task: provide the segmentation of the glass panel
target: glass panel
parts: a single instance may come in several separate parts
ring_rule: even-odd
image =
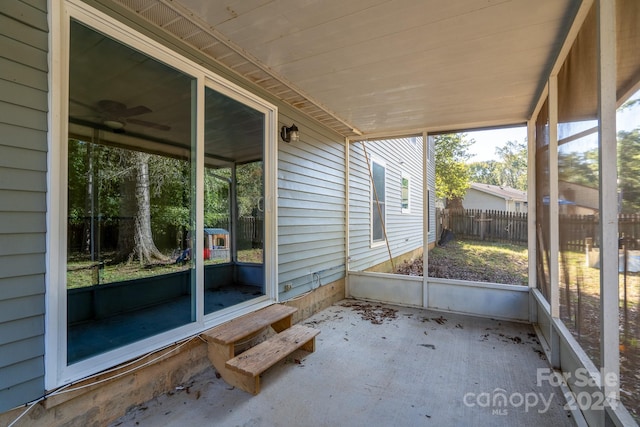
[[[70,32],[69,126],[68,159],[67,285],[67,363],[73,363],[194,321],[194,266],[190,256],[191,241],[188,235],[194,224],[194,131],[192,127],[192,109],[195,99],[193,78],[78,23],[72,21]]]
[[[619,233],[620,241],[619,264],[620,310],[620,399],[638,423],[640,423],[640,339],[640,90],[640,56],[637,51],[640,44],[640,34],[638,23],[640,19],[640,2],[633,0],[616,0],[617,46],[617,75],[618,93],[636,92],[623,102],[617,116],[618,142],[617,140],[618,166]]]
[[[404,212],[408,210],[409,210],[409,178],[405,176],[403,176],[401,180],[401,208]]]
[[[620,305],[621,309],[620,341],[621,369],[621,398],[624,404],[639,422],[640,420],[640,403],[636,397],[640,391],[640,378],[637,373],[640,372],[640,92],[637,92],[618,112],[617,118],[618,136],[617,148],[618,152],[618,179],[619,220],[618,224],[620,239],[619,266]]]
[[[264,246],[264,179],[263,162],[265,118],[264,114],[210,88],[205,88],[205,228],[203,236],[205,243],[203,256],[205,260],[205,314],[210,313],[261,296],[265,295]]]
[[[595,15],[593,6],[558,76],[558,173],[559,217],[560,317],[597,367],[600,366],[600,276],[599,263],[600,259],[599,242],[600,227],[599,216],[599,167],[597,101],[597,77]]]
[[[371,192],[372,202],[372,242],[385,241],[384,232],[385,206],[385,167],[378,163],[372,161],[372,167],[373,183]]]
[[[549,216],[549,196],[550,192],[549,177],[549,131],[548,100],[546,100],[541,109],[536,120],[536,209],[536,239],[537,287],[548,302],[550,293],[549,256],[550,235],[549,230],[550,225]]]

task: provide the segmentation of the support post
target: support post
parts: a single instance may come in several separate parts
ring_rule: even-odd
[[[620,367],[619,350],[618,281],[618,250],[617,175],[616,102],[616,11],[615,2],[610,0],[599,0],[597,4],[598,20],[598,36],[599,96],[598,113],[600,129],[598,142],[600,165],[599,172],[600,186],[600,264],[601,268],[600,283],[600,318],[601,338],[600,343],[602,387],[609,404],[613,407],[619,400],[619,383]],[[615,381],[607,380],[615,377]]]

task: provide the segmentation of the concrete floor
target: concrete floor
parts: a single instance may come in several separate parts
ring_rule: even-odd
[[[543,380],[538,382],[537,371],[548,375],[548,364],[531,326],[522,324],[349,300],[342,301],[303,322],[322,331],[317,337],[315,353],[297,352],[269,370],[262,377],[262,391],[257,397],[232,388],[216,376],[212,368],[174,390],[130,411],[127,415],[114,422],[112,426],[421,426],[573,426],[575,421],[563,407],[565,403],[562,391]]]

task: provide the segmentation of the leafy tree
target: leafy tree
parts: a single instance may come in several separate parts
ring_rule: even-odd
[[[498,147],[495,151],[500,160],[499,163],[499,169],[500,185],[506,186],[524,191],[527,191],[527,148],[525,143],[519,143],[516,141],[509,141],[502,147]]]
[[[595,148],[590,150],[580,152],[576,151],[565,152],[561,150],[558,154],[558,172],[559,180],[569,182],[594,188],[598,188],[599,184],[598,182],[599,178],[598,150]]]
[[[204,209],[204,221],[205,227],[217,227],[229,229],[230,214],[231,178],[231,168],[221,168],[219,169],[206,169],[205,174]]]
[[[619,187],[622,197],[622,213],[636,213],[640,212],[640,129],[637,128],[632,131],[620,131],[618,134],[618,159]]]
[[[524,191],[527,191],[527,149],[525,143],[519,143],[515,141],[508,141],[503,147],[499,147],[494,150],[499,160],[494,160],[470,163],[471,181],[491,185],[506,186]]]
[[[447,200],[447,207],[461,207],[461,200],[469,187],[470,177],[470,171],[466,162],[471,156],[468,150],[469,146],[475,142],[473,139],[469,140],[466,139],[466,134],[444,134],[435,137],[436,187],[436,197]]]
[[[501,166],[498,161],[492,160],[476,162],[469,164],[470,176],[470,180],[473,182],[482,183],[492,185],[501,185],[500,176],[500,168]]]
[[[237,194],[237,202],[238,216],[262,216],[264,211],[263,188],[263,161],[257,161],[236,166]]]

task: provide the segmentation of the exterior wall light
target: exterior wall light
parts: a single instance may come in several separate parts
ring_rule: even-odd
[[[280,135],[283,141],[288,142],[297,142],[299,139],[299,131],[296,125],[294,124],[293,123],[291,127],[282,126]]]

